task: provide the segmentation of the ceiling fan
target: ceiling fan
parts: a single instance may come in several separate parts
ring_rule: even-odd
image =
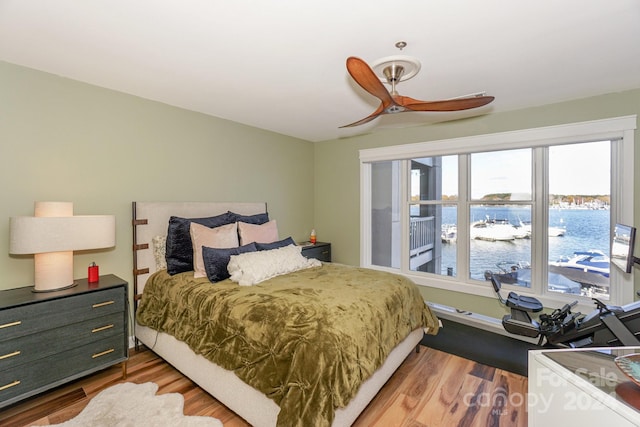
[[[387,90],[381,80],[367,63],[358,57],[349,57],[346,62],[347,69],[352,78],[366,91],[381,100],[379,107],[370,115],[358,121],[339,127],[341,128],[358,126],[369,122],[382,115],[413,111],[430,112],[445,112],[465,110],[479,107],[488,104],[494,100],[494,96],[485,96],[481,94],[443,100],[431,101],[423,101],[399,95],[396,89],[396,84],[413,76],[419,71],[420,65],[418,61],[409,57],[390,57],[377,61],[377,66],[382,72],[386,80],[391,86],[391,91]],[[410,68],[409,73],[405,74],[406,66]]]

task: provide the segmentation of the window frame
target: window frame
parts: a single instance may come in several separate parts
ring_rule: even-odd
[[[615,223],[634,224],[634,179],[624,179],[625,173],[634,174],[634,134],[636,127],[637,115],[496,133],[360,150],[360,266],[394,272],[407,276],[419,285],[487,297],[495,297],[493,289],[487,284],[468,279],[468,247],[457,246],[458,276],[453,277],[410,271],[408,251],[409,186],[410,160],[416,158],[466,154],[489,151],[544,147],[557,145],[605,140],[612,140],[610,228],[612,234]],[[376,266],[371,264],[371,164],[375,162],[401,160],[401,196],[403,201],[400,214],[402,219],[401,254],[401,269]],[[540,175],[535,164],[545,160],[549,150],[537,150],[533,149],[533,208],[538,219],[537,229],[547,229],[545,209],[547,209],[547,169]],[[625,304],[634,301],[634,289],[633,274],[624,274],[614,266],[611,270],[610,281],[611,297],[608,304]],[[535,269],[532,273],[532,289],[517,287],[518,293],[538,297],[545,306],[555,306],[568,300],[575,300],[576,296],[549,292],[540,285],[546,271]],[[459,185],[459,194],[465,194],[470,184],[468,174],[468,156],[460,156],[458,169]],[[547,262],[548,255],[546,238],[532,245],[532,260],[544,260],[543,265]],[[458,219],[468,223],[468,200],[458,200]],[[577,298],[583,309],[592,309],[592,303],[589,298]],[[459,239],[469,240],[465,230],[459,229]]]

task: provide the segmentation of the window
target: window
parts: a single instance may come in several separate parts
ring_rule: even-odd
[[[553,291],[573,293],[605,300],[610,300],[610,273],[611,213],[610,209],[611,193],[611,159],[612,141],[601,141],[588,143],[557,145],[549,147],[548,152],[549,176],[548,207],[548,288]]]
[[[410,168],[409,245],[409,270],[414,271],[420,271],[438,274],[455,275],[455,254],[447,256],[449,248],[443,244],[448,239],[443,240],[441,235],[444,231],[453,237],[447,242],[454,245],[456,236],[457,224],[456,206],[446,202],[450,199],[455,200],[457,196],[457,179],[458,157],[454,155],[419,158],[410,160]]]
[[[375,192],[371,192],[371,229],[377,231],[371,234],[372,247],[371,256],[372,263],[378,266],[390,267],[400,269],[400,221],[399,214],[401,199],[399,190],[400,170],[400,161],[388,161],[386,162],[378,162],[371,165],[372,188],[376,188]]]
[[[469,157],[470,167],[470,191],[468,208],[469,216],[469,278],[476,280],[486,280],[485,273],[490,272],[502,274],[503,282],[530,287],[531,250],[530,237],[523,224],[531,220],[533,200],[532,195],[532,164],[533,150],[529,148],[521,149],[471,153]]]
[[[411,277],[418,284],[493,297],[493,291],[486,279],[489,273],[500,273],[506,288],[552,300],[580,299],[588,305],[590,297],[595,296],[611,303],[622,304],[633,300],[633,279],[614,268],[609,268],[610,232],[616,222],[633,223],[633,180],[623,179],[625,172],[633,174],[633,131],[636,120],[636,116],[490,135],[380,148],[361,151],[362,202],[361,262],[363,266],[400,272]]]

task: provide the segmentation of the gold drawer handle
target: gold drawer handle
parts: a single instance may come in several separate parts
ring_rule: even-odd
[[[0,391],[1,391],[5,390],[14,386],[16,386],[20,384],[20,382],[21,381],[17,380],[13,382],[5,385],[1,387],[0,386]]]
[[[0,360],[1,360],[16,356],[21,354],[21,351],[14,351],[16,352],[6,354],[1,356],[0,355]]]
[[[90,332],[94,333],[102,331],[113,328],[114,326],[114,324],[110,324],[104,326],[92,329],[92,331]]]
[[[97,308],[109,305],[114,304],[115,301],[111,300],[112,301],[101,302],[103,303],[97,303],[92,305],[92,308]]]
[[[9,327],[16,326],[21,324],[21,321],[16,321],[14,322],[9,323],[1,325],[0,324],[0,329]]]
[[[92,355],[92,359],[93,357],[94,359],[108,354],[113,352],[115,351],[113,348],[99,353],[97,353]]]

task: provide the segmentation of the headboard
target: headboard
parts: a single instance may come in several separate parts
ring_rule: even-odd
[[[200,218],[218,215],[230,211],[243,215],[250,215],[267,212],[267,205],[263,202],[132,202],[133,254],[134,300],[137,301],[149,276],[157,270],[152,245],[152,239],[157,236],[166,236],[170,217],[175,216],[186,218]]]

